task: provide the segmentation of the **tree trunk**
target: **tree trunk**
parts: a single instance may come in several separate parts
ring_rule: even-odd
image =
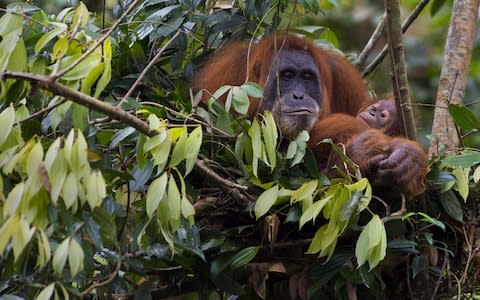
[[[433,139],[429,148],[429,156],[438,154],[441,146],[447,149],[453,149],[457,147],[459,142],[459,135],[451,117],[449,116],[447,108],[449,103],[463,103],[471,57],[473,44],[475,38],[479,4],[479,0],[454,0],[445,49],[444,58],[437,94],[432,131]]]

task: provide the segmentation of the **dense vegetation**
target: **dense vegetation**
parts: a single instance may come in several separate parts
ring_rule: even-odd
[[[339,48],[334,28],[300,25],[293,18],[299,14],[328,13],[337,1],[259,1],[139,0],[118,2],[111,27],[102,28],[100,17],[89,12],[83,2],[51,15],[29,2],[9,4],[0,17],[0,174],[0,293],[13,299],[87,297],[148,299],[177,295],[223,300],[233,295],[241,299],[268,298],[328,298],[426,296],[452,293],[449,287],[475,296],[478,256],[477,210],[480,152],[473,148],[463,147],[432,158],[427,193],[406,206],[372,196],[370,184],[359,172],[345,173],[342,178],[328,178],[320,173],[306,144],[309,134],[304,132],[281,148],[274,120],[268,112],[252,121],[245,117],[249,96],[261,96],[261,87],[252,83],[220,89],[215,95],[228,94],[226,106],[211,100],[209,107],[193,107],[198,98],[187,85],[195,70],[214,50],[235,39],[256,38],[279,29],[305,35],[322,47]],[[459,129],[471,137],[480,127],[480,122],[472,111],[461,105],[451,105],[449,109]],[[443,1],[434,1],[434,13]]]

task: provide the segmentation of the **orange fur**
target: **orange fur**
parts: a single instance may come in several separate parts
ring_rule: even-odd
[[[400,192],[409,198],[420,194],[425,188],[423,183],[427,172],[427,158],[425,153],[417,143],[401,137],[393,138],[380,130],[372,129],[365,123],[356,118],[358,113],[373,102],[368,95],[368,90],[359,73],[347,60],[334,52],[321,49],[302,38],[284,34],[277,34],[252,43],[249,52],[249,42],[237,42],[225,47],[200,69],[193,81],[193,89],[206,91],[203,101],[207,100],[217,89],[224,85],[240,85],[247,81],[253,81],[264,87],[272,64],[280,49],[306,51],[313,59],[320,73],[319,84],[322,88],[322,110],[318,120],[310,131],[309,145],[316,157],[320,169],[329,169],[330,146],[319,141],[331,137],[334,142],[345,144],[347,153],[360,168],[361,172],[370,178],[375,185],[381,186],[390,185],[394,190],[398,187]],[[249,113],[250,118],[258,113],[262,99],[251,99]]]

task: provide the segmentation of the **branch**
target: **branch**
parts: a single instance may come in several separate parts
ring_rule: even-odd
[[[169,45],[181,32],[182,31],[177,31],[175,35],[166,42],[165,44],[158,52],[155,56],[148,64],[144,69],[131,87],[118,104],[117,107],[121,107],[122,103],[126,102],[128,98],[133,92],[142,80],[146,74],[153,66],[166,49]]]
[[[397,109],[399,112],[399,119],[405,135],[412,140],[416,140],[416,130],[414,114],[412,108],[405,60],[400,17],[400,5],[399,0],[385,0],[386,17],[386,25],[392,73],[393,89],[396,101]]]
[[[444,55],[444,58],[439,83],[436,100],[436,106],[447,106],[451,103],[463,103],[473,46],[476,33],[479,4],[479,0],[454,0]],[[444,145],[446,149],[452,149],[457,147],[459,143],[459,136],[452,119],[446,110],[435,108],[432,130],[433,138],[429,148],[429,157],[438,153],[438,145]]]
[[[135,0],[120,17],[113,25],[104,35],[104,36],[85,52],[73,63],[60,72],[51,75],[52,79],[55,81],[70,71],[74,68],[100,46],[113,32],[121,23],[124,18],[129,14],[138,3],[143,0]]]
[[[202,175],[210,179],[211,182],[218,184],[221,189],[229,194],[230,194],[236,198],[241,200],[245,202],[250,202],[250,197],[246,193],[247,187],[238,184],[223,178],[218,174],[209,168],[204,160],[197,160],[195,166],[197,171]]]
[[[405,33],[416,18],[418,17],[422,10],[423,10],[430,0],[423,0],[419,2],[419,3],[412,12],[405,20],[402,25],[402,33]],[[379,64],[383,61],[388,52],[388,45],[385,45],[381,52],[377,55],[373,61],[364,69],[362,73],[362,77],[366,77],[366,76],[370,75],[371,72],[376,69]]]
[[[148,124],[139,118],[136,117],[119,108],[115,107],[88,95],[72,89],[62,84],[52,80],[50,77],[28,73],[5,71],[7,72],[0,73],[0,79],[7,78],[19,79],[28,81],[42,88],[50,91],[55,94],[63,96],[73,101],[74,102],[105,114],[113,118],[131,126],[148,136],[152,136],[156,134],[154,131],[150,131]]]
[[[359,55],[356,64],[357,68],[362,67],[363,67],[364,64],[366,59],[373,49],[375,45],[383,34],[385,27],[386,14],[384,14],[366,45]]]

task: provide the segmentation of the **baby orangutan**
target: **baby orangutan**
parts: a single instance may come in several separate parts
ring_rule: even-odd
[[[357,115],[357,119],[366,123],[369,127],[378,129],[383,130],[384,133],[390,136],[397,136],[401,135],[401,130],[399,119],[395,102],[393,99],[382,99],[369,106]]]

